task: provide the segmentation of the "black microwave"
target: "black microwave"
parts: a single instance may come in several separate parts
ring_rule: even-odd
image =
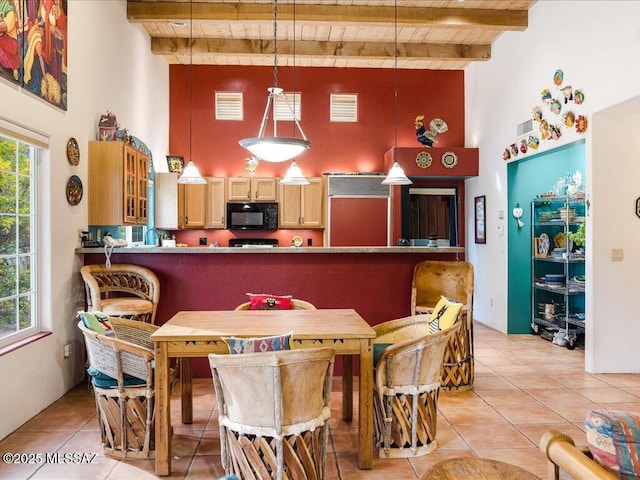
[[[227,229],[255,230],[276,230],[278,227],[278,203],[239,202],[227,202]]]

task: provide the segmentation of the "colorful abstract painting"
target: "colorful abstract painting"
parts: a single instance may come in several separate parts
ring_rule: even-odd
[[[67,111],[67,0],[0,0],[0,76],[53,105],[63,110]]]

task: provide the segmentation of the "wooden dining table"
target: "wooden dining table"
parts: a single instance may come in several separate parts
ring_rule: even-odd
[[[359,356],[359,441],[358,464],[360,469],[372,469],[373,453],[373,361],[372,343],[376,333],[367,322],[354,309],[320,309],[316,310],[268,310],[222,311],[179,311],[151,336],[155,346],[155,370],[156,406],[155,423],[155,473],[161,477],[171,474],[170,358],[180,358],[182,423],[192,423],[191,357],[205,357],[210,353],[228,353],[228,347],[222,338],[231,336],[248,337],[270,336],[293,332],[292,348],[315,348],[324,346],[334,348],[337,355],[342,355],[343,362],[342,383],[342,415],[344,420],[351,420],[353,413],[353,356]]]

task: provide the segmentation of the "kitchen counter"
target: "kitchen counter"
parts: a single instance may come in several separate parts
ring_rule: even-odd
[[[418,253],[439,254],[464,254],[465,247],[435,247],[413,246],[400,247],[396,246],[386,247],[377,246],[373,247],[292,247],[288,246],[274,247],[253,246],[249,247],[208,247],[204,246],[190,247],[167,247],[145,246],[114,248],[113,253],[123,254],[132,253],[138,254],[142,253],[185,254],[216,254],[230,253],[234,254],[245,253],[307,254],[366,253],[405,253],[414,254]],[[77,248],[75,253],[104,253],[104,247],[92,247],[90,248]]]
[[[232,310],[238,305],[247,301],[246,293],[290,294],[295,298],[309,301],[319,308],[354,308],[371,326],[392,319],[410,315],[411,289],[414,268],[417,262],[432,259],[452,261],[464,260],[464,248],[453,247],[332,247],[201,247],[135,247],[113,248],[111,263],[127,263],[141,265],[155,272],[160,282],[160,295],[155,324],[162,325],[178,311]],[[76,252],[84,264],[105,264],[104,248],[77,248]],[[199,376],[210,375],[208,363],[194,361],[194,373]]]

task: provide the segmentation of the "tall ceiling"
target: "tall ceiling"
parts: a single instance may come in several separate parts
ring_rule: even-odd
[[[276,43],[278,65],[333,67],[430,69],[462,70],[473,62],[490,60],[491,44],[505,31],[525,31],[528,25],[528,10],[536,0],[277,0]],[[127,0],[127,14],[130,22],[142,24],[151,37],[152,54],[164,56],[169,64],[235,65],[274,65],[274,0]]]

